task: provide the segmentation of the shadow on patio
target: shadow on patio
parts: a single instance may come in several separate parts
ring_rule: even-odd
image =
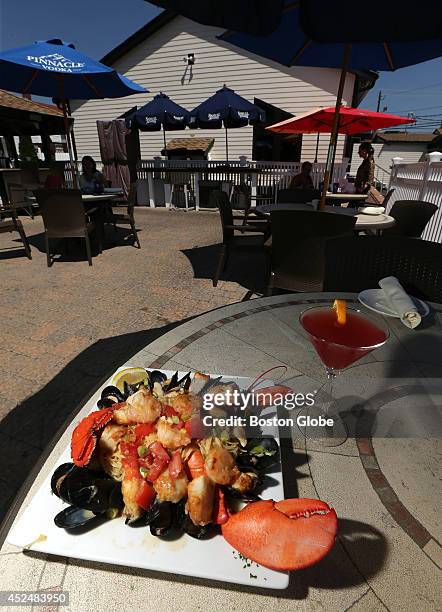
[[[231,254],[226,267],[220,278],[220,283],[224,280],[236,283],[254,293],[264,295],[267,283],[268,265],[265,254],[255,253],[239,252],[236,251]],[[184,249],[181,251],[188,259],[192,266],[195,278],[209,279],[213,279],[218,260],[221,244],[216,244],[188,249]]]

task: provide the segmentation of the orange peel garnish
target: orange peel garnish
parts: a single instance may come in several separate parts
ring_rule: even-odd
[[[337,323],[340,325],[345,325],[346,321],[346,300],[339,299],[335,299],[334,302],[333,307],[336,312],[337,318]]]

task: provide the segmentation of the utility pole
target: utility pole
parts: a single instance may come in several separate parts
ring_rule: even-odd
[[[376,111],[379,112],[380,110],[381,101],[385,98],[385,95],[382,95],[382,91],[379,91],[377,103],[377,107]]]

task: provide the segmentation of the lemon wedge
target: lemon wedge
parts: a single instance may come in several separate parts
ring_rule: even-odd
[[[345,325],[346,321],[346,300],[339,299],[335,299],[333,306],[336,312],[337,317],[337,321],[339,325]]]
[[[133,385],[140,382],[144,382],[146,385],[148,381],[148,375],[145,369],[136,367],[132,367],[130,368],[126,368],[121,370],[114,375],[112,379],[112,385],[116,386],[120,391],[124,392],[124,384],[125,382],[130,385]]]

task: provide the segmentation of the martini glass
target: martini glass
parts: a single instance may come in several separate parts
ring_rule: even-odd
[[[389,333],[387,329],[381,326],[373,319],[358,311],[346,308],[346,320],[344,324],[338,322],[335,309],[328,306],[311,307],[300,314],[299,320],[320,358],[325,368],[329,389],[328,396],[330,400],[328,406],[324,406],[319,414],[326,418],[330,418],[329,410],[333,399],[333,382],[338,374],[367,354],[383,345],[389,337]],[[326,426],[320,429],[326,435],[320,443],[326,446],[338,446],[347,440],[347,433],[344,422],[337,416],[333,416],[334,423],[333,427]]]

